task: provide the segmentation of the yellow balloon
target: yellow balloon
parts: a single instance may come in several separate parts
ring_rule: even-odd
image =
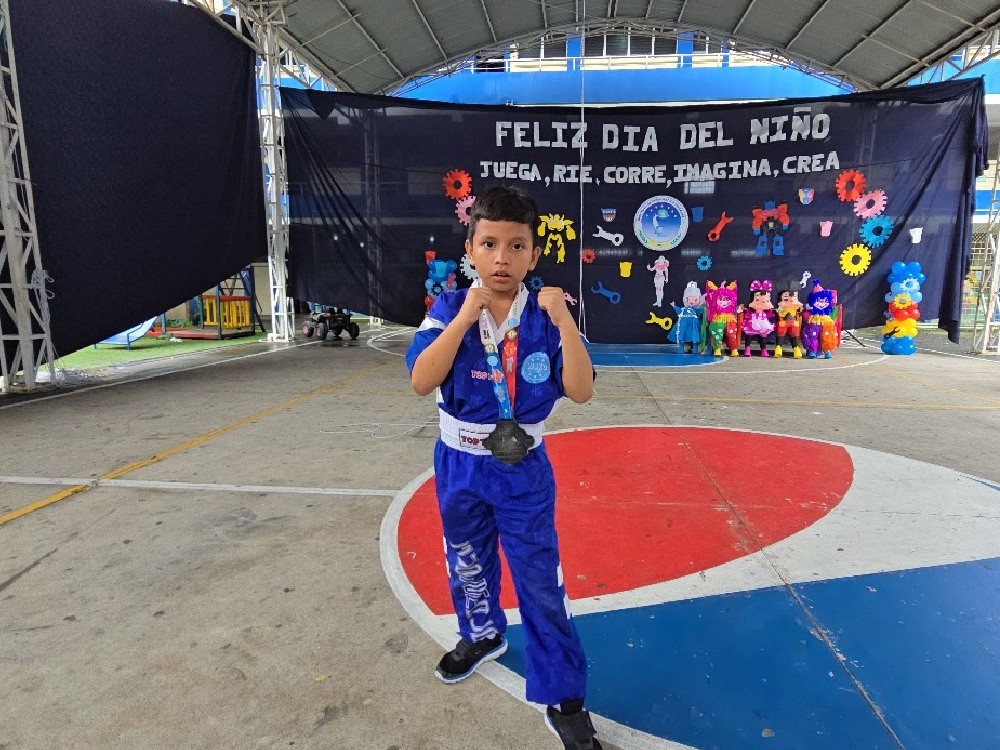
[[[884,336],[891,335],[897,337],[909,336],[913,337],[917,336],[919,331],[915,320],[910,319],[904,320],[889,320],[883,327],[882,332]]]

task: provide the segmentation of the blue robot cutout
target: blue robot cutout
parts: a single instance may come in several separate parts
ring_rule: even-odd
[[[752,221],[751,226],[754,234],[758,239],[754,255],[761,256],[767,255],[769,247],[774,256],[784,256],[783,234],[789,229],[790,221],[787,203],[778,203],[772,200],[764,201],[764,209],[756,207],[752,209]]]

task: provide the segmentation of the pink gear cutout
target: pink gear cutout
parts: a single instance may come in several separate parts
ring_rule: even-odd
[[[855,201],[853,210],[857,217],[865,219],[882,214],[885,209],[887,201],[887,197],[883,190],[876,188],[864,194]]]
[[[474,195],[470,195],[456,202],[456,208],[455,213],[461,223],[467,227],[470,223],[471,219],[469,212],[476,199]]]

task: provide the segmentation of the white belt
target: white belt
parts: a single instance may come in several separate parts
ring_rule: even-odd
[[[466,422],[458,419],[439,408],[441,440],[449,447],[479,455],[490,455],[490,451],[482,446],[482,441],[495,430],[496,424],[485,424]],[[533,448],[541,445],[545,422],[529,424],[520,424],[526,433],[534,439]]]

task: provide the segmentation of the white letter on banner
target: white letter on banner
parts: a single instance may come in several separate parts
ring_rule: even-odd
[[[655,152],[658,150],[656,131],[654,127],[651,126],[647,128],[642,146],[642,151],[651,150]]]
[[[534,146],[539,147],[548,147],[551,145],[550,141],[541,139],[539,130],[540,124],[536,121],[534,124]]]
[[[627,135],[627,143],[622,149],[626,151],[639,151],[639,147],[635,141],[635,135],[639,132],[640,128],[636,126],[625,126],[624,129]]]
[[[809,107],[797,107],[793,112],[806,114],[802,115],[798,114],[793,114],[791,127],[792,133],[791,141],[809,139],[811,128],[811,119]]]
[[[785,124],[789,119],[787,115],[783,115],[773,118],[772,123],[775,127],[775,132],[771,136],[770,141],[781,141],[788,140],[785,131]]]
[[[563,134],[568,125],[566,122],[553,122],[552,126],[556,133],[556,139],[552,143],[552,147],[563,148],[567,147],[567,143],[563,138]]]
[[[502,146],[503,139],[508,133],[509,128],[512,126],[512,122],[508,121],[496,121],[496,146],[498,147]]]
[[[603,149],[617,149],[619,144],[618,126],[614,124],[604,124],[602,130],[603,135],[602,140]]]
[[[528,134],[529,122],[516,122],[514,125],[514,129],[515,147],[528,147],[532,144],[524,137]]]
[[[829,115],[821,113],[821,114],[816,115],[812,122],[812,137],[815,139],[819,139],[824,138],[828,135],[830,127],[830,119]]]
[[[758,143],[767,143],[769,134],[770,124],[769,118],[758,119],[754,118],[751,121],[751,145]]]
[[[728,146],[733,145],[733,139],[731,138],[727,139],[724,137],[723,122],[719,121],[716,124],[718,131],[718,136],[717,145],[721,147],[722,146]]]
[[[684,150],[694,148],[697,144],[698,133],[697,126],[693,124],[682,124],[680,132],[681,137],[679,149]]]

